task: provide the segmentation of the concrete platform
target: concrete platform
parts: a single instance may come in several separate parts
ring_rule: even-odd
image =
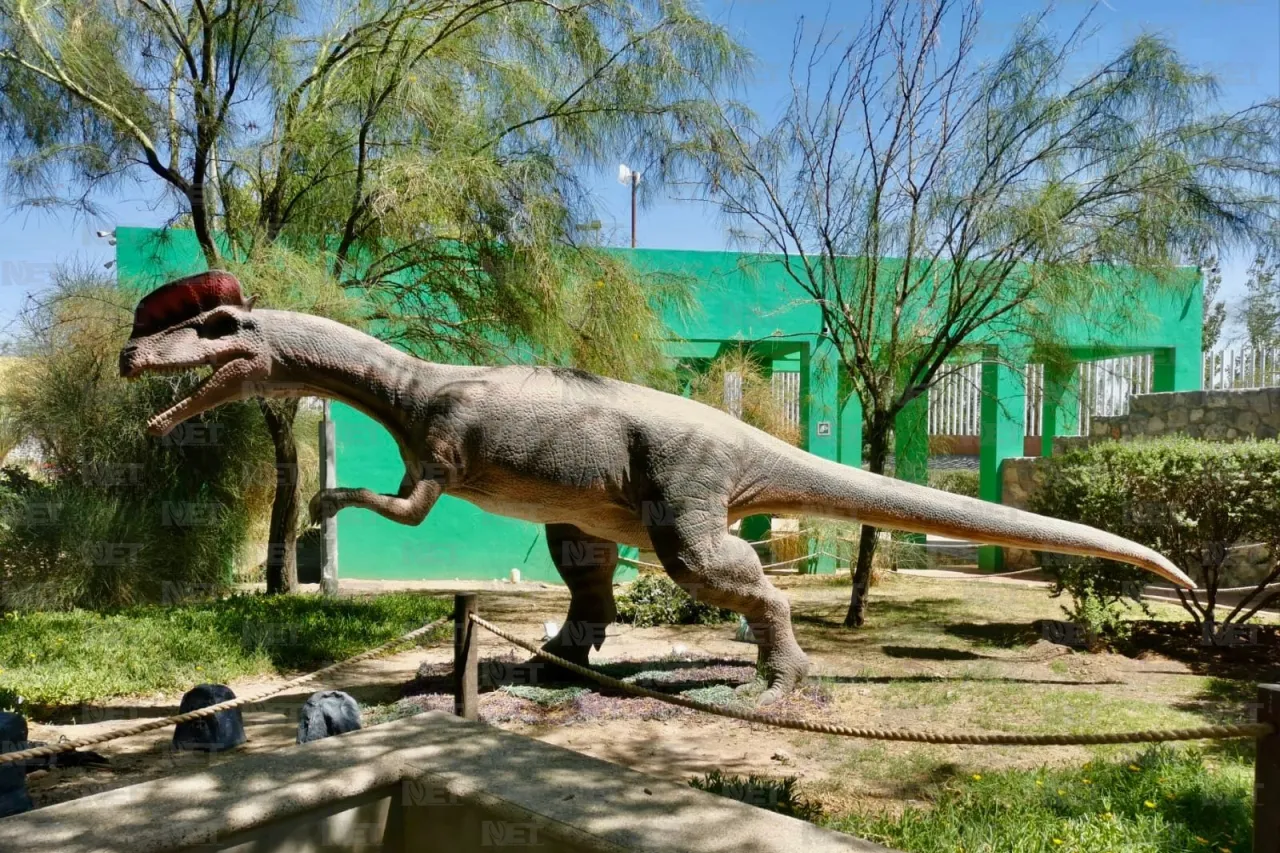
[[[664,853],[834,853],[838,851],[886,851],[882,847],[745,804],[658,779],[572,751],[436,711],[282,751],[226,763],[198,773],[121,788],[0,820],[0,853],[149,853],[153,851],[225,851],[237,853],[319,853],[323,851],[462,853],[498,848],[549,851],[652,851]]]

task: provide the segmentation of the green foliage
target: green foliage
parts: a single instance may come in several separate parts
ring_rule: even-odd
[[[736,619],[737,615],[732,611],[703,604],[697,601],[667,576],[655,573],[641,575],[617,595],[617,622],[644,627],[663,625],[717,624]]]
[[[534,351],[538,359],[628,378],[666,378],[658,340],[662,309],[687,304],[687,282],[644,273],[585,238],[596,211],[583,179],[593,170],[616,167],[619,157],[645,172],[644,194],[662,185],[661,160],[692,133],[713,107],[707,95],[738,79],[749,58],[725,30],[680,0],[602,0],[585,5],[459,0],[365,3],[298,16],[294,7],[243,0],[212,0],[207,13],[217,26],[173,27],[173,19],[195,14],[187,4],[86,4],[73,0],[0,0],[0,153],[8,154],[14,194],[24,204],[89,206],[98,188],[145,171],[180,201],[180,226],[193,228],[209,263],[225,254],[254,260],[282,246],[314,258],[334,283],[364,297],[377,334],[422,354],[479,360],[509,357],[512,344]],[[221,56],[212,73],[184,60],[191,56]],[[148,47],[140,56],[128,34],[147,33]]]
[[[176,588],[211,593],[224,589],[244,551],[252,513],[264,505],[276,480],[258,411],[252,404],[232,404],[193,420],[162,440],[147,436],[142,429],[150,416],[171,404],[175,385],[189,387],[194,377],[151,377],[128,383],[116,376],[116,353],[129,328],[131,298],[101,281],[60,276],[50,297],[27,315],[21,363],[10,370],[0,401],[6,420],[41,447],[49,476],[35,479],[7,471],[0,485],[0,569],[5,577],[0,599],[1,609],[116,606],[163,598]]]
[[[449,611],[449,601],[405,592],[366,598],[333,598],[314,595],[286,596],[241,595],[202,603],[136,606],[114,611],[9,612],[0,617],[0,691],[22,696],[26,706],[64,706],[135,694],[184,690],[199,682],[226,682],[239,678],[306,669],[340,660],[394,638]]]
[[[1241,307],[1241,319],[1246,330],[1250,345],[1256,348],[1274,347],[1280,339],[1280,259],[1266,252],[1258,252],[1247,271],[1246,294]]]
[[[867,813],[842,816],[830,822],[832,827],[908,853],[955,853],[959,851],[1018,851],[1022,853],[1143,853],[1197,853],[1246,850],[1252,831],[1252,767],[1246,762],[1224,758],[1220,764],[1193,750],[1175,750],[1164,746],[1147,749],[1134,761],[1092,762],[1079,769],[1008,770],[957,777],[947,784],[930,807],[908,806],[900,815]]]
[[[1217,590],[1228,548],[1237,543],[1275,543],[1280,526],[1280,444],[1273,440],[1220,443],[1173,437],[1147,441],[1101,443],[1045,460],[1043,482],[1030,508],[1044,514],[1092,525],[1145,544],[1165,555],[1204,588]],[[1045,561],[1058,575],[1057,591],[1098,598],[1103,609],[1132,596],[1150,576],[1140,570],[1110,561],[1056,556]],[[1250,618],[1250,598],[1221,620],[1209,604],[1190,597],[1186,606],[1197,622],[1224,623]]]
[[[1083,627],[1087,648],[1092,651],[1100,651],[1113,643],[1122,642],[1132,635],[1132,624],[1126,619],[1127,605],[1119,600],[1103,598],[1095,591],[1095,578],[1082,574],[1077,582],[1060,580],[1060,586],[1071,594],[1071,604],[1063,604],[1063,610],[1069,620]],[[1149,613],[1144,603],[1139,599],[1138,604]]]
[[[928,483],[930,487],[953,493],[976,498],[979,497],[979,475],[977,471],[963,470],[938,470],[929,472]]]
[[[801,438],[798,425],[788,421],[785,409],[773,389],[771,377],[767,375],[758,356],[745,347],[725,352],[713,361],[706,370],[696,374],[690,379],[690,398],[723,411],[730,411],[725,392],[727,375],[736,374],[739,379],[740,392],[736,414],[746,423],[798,447]]]
[[[1227,319],[1227,307],[1225,301],[1217,298],[1222,286],[1222,277],[1220,265],[1216,255],[1201,259],[1200,267],[1203,278],[1202,303],[1203,316],[1202,335],[1202,351],[1208,353],[1217,346]]]
[[[775,778],[752,775],[745,777],[724,775],[718,769],[700,777],[691,779],[689,783],[691,787],[787,816],[815,822],[822,818],[821,806],[802,797],[797,791],[798,777]]]

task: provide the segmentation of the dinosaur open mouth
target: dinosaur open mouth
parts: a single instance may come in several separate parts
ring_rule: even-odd
[[[149,419],[146,426],[147,432],[154,435],[166,433],[178,423],[199,411],[197,404],[202,395],[210,388],[236,359],[219,366],[205,362],[150,365],[130,372],[126,378],[132,381],[145,373],[163,375],[191,374],[200,375],[199,381],[186,393],[180,397],[171,405]]]

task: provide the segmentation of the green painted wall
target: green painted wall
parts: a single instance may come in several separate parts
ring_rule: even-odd
[[[675,339],[666,348],[674,359],[712,359],[727,342],[748,341],[778,369],[798,370],[801,376],[803,442],[809,452],[853,466],[861,463],[861,407],[837,369],[831,346],[813,333],[819,324],[817,308],[802,297],[776,259],[766,256],[721,252],[633,250],[626,253],[640,269],[690,277],[696,284],[699,308],[687,316],[666,317]],[[539,526],[492,516],[464,502],[446,496],[419,528],[400,526],[360,509],[339,514],[340,574],[352,578],[502,578],[515,566],[529,579],[558,581]],[[1201,289],[1196,270],[1181,270],[1174,286],[1145,285],[1141,311],[1094,308],[1074,314],[1059,312],[1052,321],[1073,358],[1083,360],[1133,352],[1156,351],[1158,389],[1198,388],[1201,329]],[[394,492],[403,472],[393,443],[377,424],[345,405],[333,405],[337,444],[338,484]],[[117,228],[117,266],[122,284],[142,290],[205,267],[192,232]],[[990,416],[982,443],[983,495],[998,499],[998,472],[1004,458],[1022,453],[1021,435],[1014,441],[1008,398],[985,409]],[[996,329],[983,329],[972,341],[1015,363],[1010,353],[1026,353],[1028,343]],[[1001,393],[1015,385],[1007,370],[993,367],[984,373],[984,383]],[[923,423],[928,404],[922,398],[906,414],[914,426]],[[927,451],[927,442],[913,440],[898,449],[913,454]],[[920,460],[904,459],[904,469],[917,479],[923,469]],[[999,555],[985,556],[983,564],[994,565]]]

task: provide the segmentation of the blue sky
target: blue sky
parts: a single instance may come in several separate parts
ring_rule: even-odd
[[[1234,108],[1280,94],[1280,0],[1106,0],[1095,12],[1096,35],[1080,58],[1085,61],[1101,60],[1144,29],[1167,36],[1188,61],[1221,77],[1224,107]],[[59,262],[101,267],[113,254],[93,232],[119,225],[160,225],[169,211],[155,207],[158,194],[153,183],[98,199],[105,212],[103,220],[88,222],[46,213],[12,212],[8,201],[0,197],[0,331],[6,327],[30,293],[40,290]],[[759,114],[776,114],[785,96],[785,78],[795,26],[801,14],[812,22],[827,17],[829,27],[857,27],[866,5],[856,0],[707,0],[703,10],[726,27],[757,56],[757,69],[748,100]],[[718,250],[727,247],[725,231],[713,212],[698,205],[660,196],[641,208],[638,229],[641,247]],[[629,237],[629,196],[612,171],[591,181],[607,242],[623,246]],[[988,51],[998,48],[1020,18],[1040,7],[1038,3],[992,0],[984,4],[983,41]],[[1061,0],[1049,20],[1052,27],[1070,28],[1089,10],[1089,3]],[[1247,258],[1231,258],[1224,266],[1224,293],[1230,300],[1241,295]]]

